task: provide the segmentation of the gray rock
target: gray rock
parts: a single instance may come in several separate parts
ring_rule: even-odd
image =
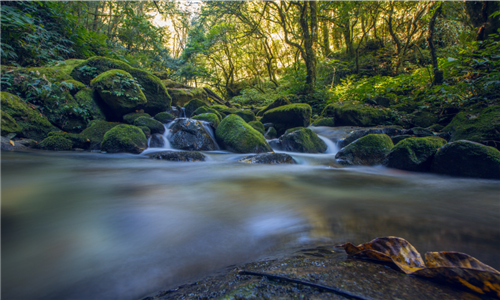
[[[173,161],[186,162],[205,161],[205,157],[202,153],[195,151],[162,151],[164,152],[152,153],[148,154],[149,157],[153,159]]]
[[[160,134],[153,134],[151,137],[149,144],[149,147],[156,148],[160,148],[164,146],[164,140],[162,135]]]
[[[265,153],[256,155],[248,156],[247,156],[239,160],[239,162],[241,162],[253,164],[296,164],[295,160],[289,155],[284,153]]]
[[[220,149],[208,130],[201,121],[182,118],[180,119],[176,119],[170,127],[172,133],[169,138],[171,146],[177,149],[187,150],[208,151]]]

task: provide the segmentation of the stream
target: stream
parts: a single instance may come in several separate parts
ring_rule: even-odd
[[[207,162],[187,163],[152,160],[145,155],[91,153],[87,152],[2,152],[1,166],[2,234],[2,299],[136,299],[200,278],[227,266],[240,264],[305,247],[320,245],[335,245],[347,242],[359,244],[381,236],[397,236],[405,238],[422,254],[428,251],[457,251],[469,254],[496,269],[500,269],[500,181],[448,177],[431,174],[405,172],[380,166],[339,168],[329,167],[335,162],[336,140],[346,135],[352,128],[316,127],[315,131],[329,144],[326,154],[288,153],[297,161],[298,165],[252,165],[238,162],[245,154],[228,153],[223,151],[203,152],[207,157]],[[163,149],[147,149],[145,153]]]

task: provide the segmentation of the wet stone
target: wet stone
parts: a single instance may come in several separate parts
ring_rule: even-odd
[[[172,147],[177,149],[188,150],[205,151],[218,150],[218,146],[212,137],[207,126],[205,126],[203,122],[196,120],[181,118],[183,119],[176,119],[170,127],[171,133],[169,140]]]
[[[149,147],[158,148],[160,148],[164,146],[164,140],[162,135],[160,134],[153,134],[151,137],[149,145]]]
[[[205,161],[205,156],[199,152],[195,151],[165,151],[161,152],[148,154],[149,157],[153,159],[173,161],[186,162],[188,162]]]
[[[251,156],[247,156],[239,160],[239,162],[241,162],[253,164],[296,164],[296,162],[290,155],[283,153],[263,153],[265,154],[260,154]]]

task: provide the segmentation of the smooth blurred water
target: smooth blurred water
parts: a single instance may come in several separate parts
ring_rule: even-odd
[[[208,162],[184,163],[151,160],[143,156],[66,152],[2,153],[2,299],[137,299],[156,291],[172,287],[230,265],[247,262],[290,249],[320,244],[363,243],[380,236],[399,236],[405,238],[421,252],[453,250],[467,253],[500,270],[500,181],[451,178],[427,174],[417,174],[377,167],[365,167],[336,169],[327,166],[335,161],[332,154],[292,154],[301,165],[247,165],[236,161],[245,155],[211,151]]]

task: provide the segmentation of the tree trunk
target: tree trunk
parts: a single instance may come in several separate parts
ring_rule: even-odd
[[[429,28],[428,33],[427,40],[431,54],[433,68],[434,74],[433,85],[438,85],[442,84],[443,80],[443,71],[439,70],[434,42],[433,41],[434,30],[436,19],[442,8],[442,4],[440,3],[439,3],[437,8],[431,18],[429,24]]]
[[[312,1],[308,2],[305,2],[301,8],[300,25],[303,33],[304,47],[304,54],[303,58],[305,62],[306,66],[306,77],[307,93],[313,93],[316,80],[316,59],[315,55],[314,42],[316,38],[317,26],[317,10],[316,1]],[[309,24],[307,18],[308,6],[309,10],[310,23]]]

